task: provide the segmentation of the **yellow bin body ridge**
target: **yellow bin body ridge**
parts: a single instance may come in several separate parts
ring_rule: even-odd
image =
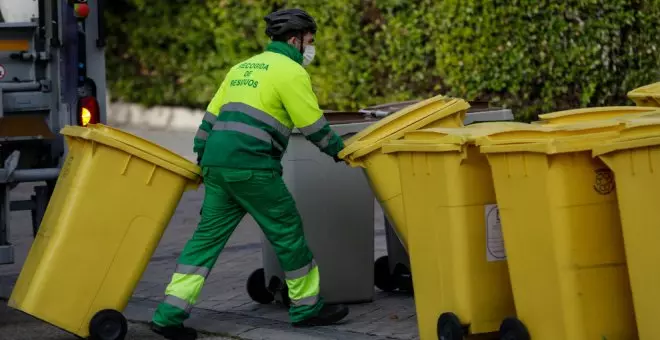
[[[622,132],[622,136],[617,140],[612,141],[594,149],[594,154],[604,161],[615,173],[620,214],[621,214],[624,240],[637,322],[640,339],[660,339],[660,330],[657,319],[660,311],[660,271],[657,262],[660,257],[660,250],[655,241],[660,239],[660,229],[658,225],[660,218],[660,173],[656,170],[660,169],[660,120],[646,121],[641,125],[631,124],[630,129]]]
[[[461,99],[452,99],[441,96],[437,96],[403,109],[370,126],[354,136],[348,141],[344,150],[340,153],[340,157],[352,165],[363,167],[369,183],[376,198],[394,227],[396,233],[403,245],[407,250],[407,228],[405,224],[405,213],[401,193],[401,186],[398,165],[394,156],[381,153],[381,147],[385,142],[402,138],[406,132],[429,127],[458,127],[463,126],[463,121],[467,110],[470,106],[467,102]]]
[[[199,168],[181,157],[141,139],[110,128],[95,125],[87,128],[69,126],[62,130],[68,145],[68,153],[44,217],[9,301],[9,305],[81,337],[89,336],[89,322],[96,312],[105,309],[123,310],[146,267],[184,191],[197,185]]]
[[[500,213],[517,315],[530,331],[533,340],[581,340],[588,339],[635,340],[637,336],[613,175],[603,162],[592,157],[590,146],[613,133],[601,132],[590,142],[580,140],[580,136],[564,137],[566,144],[553,139],[535,143],[516,143],[515,139],[482,146],[481,151],[486,153],[491,166]]]
[[[428,138],[429,134],[457,134],[425,143],[417,143],[416,133],[406,134],[406,140],[393,142],[382,149],[397,158],[399,163],[404,205],[408,234],[409,249],[415,294],[419,297],[415,302],[421,340],[437,340],[437,319],[444,313],[455,313],[463,325],[468,326],[470,334],[479,334],[496,332],[504,318],[515,315],[515,310],[504,249],[497,223],[497,209],[492,177],[487,159],[475,146],[469,143],[470,137],[460,135],[472,129],[455,129],[421,130],[419,135]]]

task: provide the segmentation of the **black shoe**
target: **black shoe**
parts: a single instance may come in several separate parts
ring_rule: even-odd
[[[325,326],[334,324],[345,318],[349,313],[349,308],[343,305],[324,305],[317,315],[313,317],[297,322],[293,323],[293,327],[302,327]]]
[[[150,325],[151,330],[167,339],[172,340],[197,340],[197,333],[194,329],[185,327],[182,325],[178,326],[174,326],[162,327],[152,322]]]

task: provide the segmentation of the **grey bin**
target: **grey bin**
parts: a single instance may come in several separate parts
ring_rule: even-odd
[[[343,163],[335,163],[333,159],[322,153],[296,130],[292,135],[286,152],[283,159],[284,180],[292,194],[302,217],[307,242],[314,255],[320,271],[321,285],[321,294],[327,303],[356,303],[373,301],[375,293],[374,286],[374,218],[375,198],[364,174],[360,169],[350,167]],[[276,299],[288,305],[287,291],[283,272],[272,247],[262,234],[262,254],[264,268],[254,272],[248,280],[247,289],[252,299],[261,303],[269,303]],[[357,113],[325,113],[332,127],[345,140],[378,120]]]
[[[374,219],[375,197],[362,170],[349,167],[342,163],[336,163],[304,138],[298,131],[294,131],[283,159],[284,180],[295,199],[303,220],[306,238],[319,266],[321,279],[321,293],[327,303],[356,303],[372,301],[375,294],[374,285],[384,291],[413,292],[409,258],[390,221],[384,213],[386,243],[388,255],[379,258],[374,262]],[[277,300],[288,306],[289,302],[283,272],[272,247],[262,233],[262,254],[264,267],[253,272],[248,279],[247,286],[248,293],[253,300],[260,303],[270,303]],[[378,120],[415,102],[415,101],[379,105],[360,110],[360,114],[344,112],[326,112],[333,129],[345,139],[357,133]],[[489,121],[512,121],[513,117],[511,110],[499,108],[488,108],[487,103],[472,103],[465,119],[465,125]]]
[[[386,237],[386,246],[388,255],[378,258],[375,262],[374,266],[375,286],[384,291],[389,292],[397,291],[405,293],[412,293],[413,289],[410,262],[407,252],[397,235],[389,218],[383,213],[385,239]]]

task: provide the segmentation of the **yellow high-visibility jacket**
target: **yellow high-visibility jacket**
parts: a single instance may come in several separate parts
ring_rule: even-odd
[[[208,106],[207,111],[201,123],[194,141],[194,150],[197,154],[202,166],[213,166],[244,169],[273,169],[281,171],[281,160],[293,128],[299,129],[302,134],[322,151],[335,159],[344,146],[342,139],[331,129],[318,104],[317,98],[312,89],[310,77],[302,65],[302,56],[296,48],[283,42],[271,42],[265,51],[232,67]]]

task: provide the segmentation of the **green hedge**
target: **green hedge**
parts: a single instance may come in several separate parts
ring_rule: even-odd
[[[581,106],[633,104],[624,97],[628,90],[660,79],[660,0],[583,0],[551,1],[523,0],[422,0],[417,2],[402,0],[296,0],[286,1],[264,0],[179,0],[175,1],[115,0],[109,3],[108,24],[109,28],[108,77],[114,98],[151,105],[180,105],[204,108],[230,66],[262,50],[266,42],[262,17],[271,11],[284,6],[301,6],[317,17],[320,28],[317,38],[317,60],[309,68],[319,100],[324,108],[352,109],[389,101],[423,98],[441,93],[512,107],[521,119],[529,119],[541,112]]]

